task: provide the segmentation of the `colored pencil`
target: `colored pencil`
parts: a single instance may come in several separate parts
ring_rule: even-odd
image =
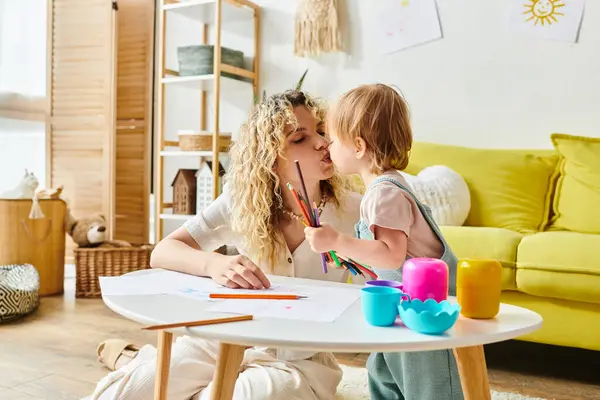
[[[367,274],[373,279],[378,279],[378,277],[374,272],[369,269],[366,268],[359,264],[355,264],[357,268],[358,268]]]
[[[303,176],[301,170],[300,165],[298,160],[295,160],[295,163],[296,169],[300,182],[303,196],[308,200],[309,198],[307,190],[305,184]],[[310,222],[314,221],[312,217],[309,221]]]
[[[350,258],[349,257],[349,261],[356,265],[357,267],[361,269],[369,275],[374,279],[378,279],[378,276],[368,267],[362,264],[357,262],[354,260]]]
[[[325,253],[321,253],[322,266],[323,270],[324,273],[328,273],[327,264]],[[317,227],[320,227],[320,224],[318,210],[317,206],[316,206],[313,201],[314,208],[315,222]]]
[[[242,294],[222,293],[211,293],[208,298],[215,299],[260,299],[283,300],[296,300],[308,297],[306,296],[290,294],[254,294],[246,293]]]
[[[251,320],[253,319],[253,315],[244,315],[240,316],[220,318],[214,319],[182,322],[149,326],[141,328],[144,330],[160,330],[181,327],[189,327],[209,325],[215,324],[235,322]]]
[[[305,207],[304,208],[297,192],[292,186],[289,182],[287,185],[289,189],[292,193],[297,203],[297,204],[301,211],[306,221],[305,225],[310,226],[310,218]]]
[[[353,265],[350,263],[346,261],[343,261],[342,264],[346,266],[349,271],[350,271],[352,275],[357,275],[357,273]]]
[[[336,253],[332,251],[331,254],[334,261],[338,267],[341,266],[340,262],[337,256],[336,257]]]
[[[291,191],[298,206],[301,210],[304,217],[302,223],[306,226],[319,227],[320,225],[318,208],[313,200],[311,208],[308,203],[308,197],[302,173],[300,167],[299,163],[296,159],[295,163],[304,196],[299,192],[288,182],[286,187]],[[364,277],[365,273],[374,279],[377,279],[377,275],[368,267],[361,264],[349,258],[345,259],[336,255],[335,251],[331,251],[321,254],[323,272],[327,274],[327,263],[334,262],[338,268],[345,268],[354,275],[360,275]]]

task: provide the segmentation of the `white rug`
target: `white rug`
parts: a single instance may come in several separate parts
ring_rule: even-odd
[[[366,369],[342,365],[341,367],[344,371],[343,379],[338,388],[337,400],[370,400],[367,385],[367,376]],[[492,399],[495,400],[548,400],[546,399],[530,397],[514,393],[502,392],[497,392],[492,390]]]

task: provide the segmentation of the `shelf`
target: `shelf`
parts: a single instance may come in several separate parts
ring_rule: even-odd
[[[170,76],[162,78],[161,83],[168,85],[180,85],[212,92],[214,85],[215,74],[206,74],[208,75],[186,76]],[[220,85],[222,90],[235,90],[252,88],[252,82],[244,81],[223,76],[220,77],[221,81]]]
[[[198,95],[200,102],[201,122],[200,126],[205,130],[209,119],[217,125],[213,130],[220,131],[219,121],[229,114],[216,105],[224,101],[225,105],[241,108],[250,107],[259,95],[260,58],[260,7],[251,0],[161,0],[158,7],[160,12],[157,21],[157,47],[158,63],[156,83],[160,88],[157,99],[158,133],[161,139],[156,141],[153,150],[157,180],[155,191],[155,202],[159,204],[154,215],[156,241],[163,238],[163,227],[168,220],[186,222],[195,216],[191,215],[172,214],[173,204],[164,201],[164,191],[169,182],[165,180],[165,164],[174,163],[197,163],[205,159],[214,161],[212,149],[201,151],[182,151],[179,147],[180,141],[165,139],[165,98],[174,95]],[[253,49],[250,53],[254,58],[251,64],[243,63],[248,69],[236,67],[220,62],[211,74],[191,76],[179,76],[178,71],[166,68],[167,41],[166,24],[186,22],[185,18],[201,32],[190,32],[189,41],[196,43],[198,34],[204,44],[209,44],[212,37],[215,46],[225,46],[222,39],[222,33],[227,30],[225,37],[235,36],[254,37]],[[214,170],[212,180],[213,184],[212,191],[214,197],[218,197],[222,177]],[[220,141],[217,155],[227,161],[230,145],[226,149]],[[230,135],[219,132],[220,137]],[[219,81],[218,88],[216,84],[217,76]],[[215,105],[210,108],[209,101]],[[245,98],[248,94],[247,104]]]
[[[166,157],[212,157],[212,151],[184,151],[173,148],[175,149],[162,150],[160,153],[161,156]],[[219,152],[219,156],[225,155],[229,154],[226,152]]]
[[[160,214],[160,218],[164,220],[171,220],[186,221],[194,217],[195,215],[174,214]]]
[[[215,10],[216,0],[185,0],[178,2],[173,2],[169,4],[165,4],[162,8],[164,11],[176,13],[195,20],[205,24],[215,24]],[[253,9],[255,5],[247,1],[242,1],[228,0],[223,2],[222,13],[222,22],[226,23],[234,21],[247,20],[253,17]]]

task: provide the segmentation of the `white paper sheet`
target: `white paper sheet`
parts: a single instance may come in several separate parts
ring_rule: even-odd
[[[133,276],[103,277],[99,278],[103,295],[140,295],[163,294],[172,293],[183,288],[202,289],[209,290],[217,286],[212,280],[205,278],[201,278],[185,274],[164,270],[154,272],[142,275]]]
[[[306,294],[307,298],[296,300],[241,300],[237,299],[217,300],[206,310],[217,312],[240,314],[251,314],[255,316],[262,317],[289,319],[324,322],[334,322],[360,295],[360,291],[356,289],[347,289],[327,287],[297,285],[283,288],[297,294]]]
[[[373,2],[373,6],[378,8],[374,14],[375,18],[373,22],[374,34],[374,43],[378,43],[381,54],[386,54],[409,48],[414,46],[442,38],[441,27],[435,0],[378,0]]]
[[[222,312],[238,314],[251,314],[255,316],[328,322],[332,322],[344,312],[360,295],[360,290],[353,288],[336,288],[313,285],[289,285],[273,284],[270,289],[258,290],[230,289],[219,285],[210,279],[164,270],[146,274],[147,275],[111,277],[100,277],[100,284],[103,295],[126,295],[130,296],[160,294],[170,294],[188,297],[202,301],[208,301],[210,293],[246,293],[295,294],[309,296],[305,299],[293,300],[216,299],[210,299],[213,304],[208,307],[206,311]]]
[[[583,15],[585,0],[511,0],[511,5],[509,21],[509,26],[512,31],[521,34],[532,37],[569,42],[573,43],[577,41]]]

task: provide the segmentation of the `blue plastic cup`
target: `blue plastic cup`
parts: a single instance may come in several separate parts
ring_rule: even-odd
[[[364,317],[368,323],[374,326],[388,326],[393,325],[398,314],[398,307],[402,294],[400,290],[396,288],[384,286],[366,286],[361,289],[362,308]]]

